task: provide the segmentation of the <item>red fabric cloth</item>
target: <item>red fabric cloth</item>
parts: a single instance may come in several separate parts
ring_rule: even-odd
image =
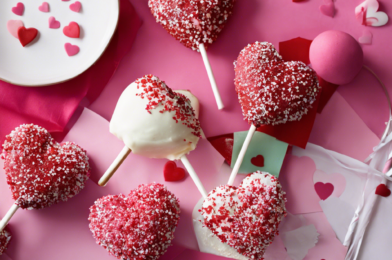
[[[86,71],[77,77],[66,82],[50,86],[30,88],[13,85],[0,80],[0,144],[2,144],[6,135],[10,133],[14,128],[24,123],[32,123],[40,125],[44,127],[51,132],[59,132],[63,131],[68,122],[78,107],[82,100],[86,99],[87,103],[91,103],[97,98],[112,76],[115,72],[122,58],[130,51],[131,47],[141,23],[141,21],[129,0],[120,0],[120,10],[118,26],[109,45],[98,61]]]

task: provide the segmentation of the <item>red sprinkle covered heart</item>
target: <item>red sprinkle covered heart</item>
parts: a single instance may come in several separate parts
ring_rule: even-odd
[[[265,42],[258,42],[250,44],[241,51],[235,65],[235,85],[244,116],[247,121],[257,127],[264,125],[276,125],[285,123],[289,121],[299,121],[307,112],[319,94],[320,90],[316,73],[302,62],[294,61],[284,62],[281,57],[272,44]]]
[[[261,155],[257,155],[257,156],[252,158],[251,161],[252,164],[258,167],[264,167],[264,157]]]
[[[173,37],[181,42],[185,46],[194,50],[198,50],[200,44],[204,44],[206,48],[215,41],[225,25],[232,12],[235,0],[211,0],[197,1],[159,0],[149,0],[149,6],[153,15],[158,23],[160,23]]]
[[[173,161],[169,161],[165,164],[164,169],[164,175],[165,181],[179,181],[185,178],[185,171],[183,168],[177,167],[176,163]]]
[[[268,173],[258,171],[246,177],[238,188],[228,185],[220,186],[209,193],[208,197],[204,200],[201,212],[204,218],[204,226],[208,227],[222,242],[227,244],[237,250],[237,252],[251,259],[261,260],[267,247],[271,244],[278,232],[278,228],[280,223],[286,214],[285,203],[285,194],[277,178]]]
[[[376,194],[383,197],[387,197],[391,195],[391,191],[385,184],[381,184],[377,186],[375,193]]]
[[[28,28],[28,29],[23,26],[18,29],[18,36],[19,40],[23,47],[24,47],[30,43],[36,38],[38,34],[38,30],[34,28]]]
[[[329,183],[326,183],[318,182],[314,184],[314,187],[316,192],[320,198],[320,199],[325,200],[333,193],[334,189],[334,188],[333,184]]]
[[[64,35],[71,38],[79,38],[80,36],[80,29],[79,25],[75,22],[70,22],[69,25],[64,27],[63,30]]]
[[[90,209],[89,219],[90,223],[89,227],[97,243],[102,246],[112,255],[120,259],[157,259],[165,253],[171,242],[174,237],[174,232],[179,220],[180,210],[178,199],[161,184],[153,183],[146,185],[141,185],[136,189],[131,191],[128,197],[122,194],[118,195],[111,195],[98,199]]]
[[[0,232],[0,256],[2,255],[7,248],[8,245],[11,239],[11,235],[8,231],[4,230]]]
[[[4,167],[8,184],[12,192],[13,199],[17,205],[24,209],[40,209],[48,207],[60,201],[66,201],[76,195],[84,188],[85,184],[89,177],[89,168],[88,158],[85,150],[73,143],[69,142],[58,144],[51,136],[46,129],[32,124],[19,126],[7,136],[3,146],[2,159],[5,159]]]

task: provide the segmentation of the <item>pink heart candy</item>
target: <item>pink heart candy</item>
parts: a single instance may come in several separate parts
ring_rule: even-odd
[[[80,12],[80,11],[82,7],[81,3],[78,1],[76,1],[76,2],[72,4],[69,6],[70,10],[76,12]]]
[[[19,2],[18,2],[16,6],[12,8],[12,12],[17,15],[22,16],[24,12],[24,10],[25,8],[23,3]]]
[[[39,7],[38,9],[42,12],[49,12],[49,4],[47,2],[43,2]]]
[[[49,28],[54,29],[60,28],[60,22],[55,19],[55,17],[51,16],[49,19]]]
[[[320,6],[320,12],[325,15],[333,18],[335,15],[335,8],[333,0],[325,0],[325,4]]]
[[[11,35],[18,39],[18,30],[19,28],[24,26],[24,23],[20,20],[9,20],[7,23],[7,28]]]
[[[80,49],[78,46],[70,44],[71,43],[66,43],[64,46],[66,51],[68,55],[69,56],[73,56],[79,53]]]

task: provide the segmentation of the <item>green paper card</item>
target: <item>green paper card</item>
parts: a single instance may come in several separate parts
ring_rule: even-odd
[[[243,161],[239,170],[239,174],[240,173],[248,174],[257,171],[263,171],[268,172],[277,177],[279,177],[279,175],[288,146],[288,144],[280,141],[275,138],[261,132],[256,131],[251,141],[246,153]],[[231,168],[233,168],[241,149],[247,135],[248,131],[238,132],[234,133],[234,143],[232,155],[232,159]]]

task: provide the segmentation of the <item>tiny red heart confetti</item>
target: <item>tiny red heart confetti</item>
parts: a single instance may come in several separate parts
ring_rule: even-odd
[[[326,183],[318,182],[314,184],[314,187],[316,192],[320,198],[321,200],[325,200],[333,194],[334,188],[333,184],[329,183]]]
[[[385,184],[381,184],[379,185],[378,185],[376,189],[375,194],[383,197],[387,197],[391,195],[391,191]]]
[[[175,181],[179,181],[185,178],[185,171],[183,168],[177,167],[176,163],[173,161],[169,161],[165,164],[164,169],[164,175],[165,181],[173,182]]]

